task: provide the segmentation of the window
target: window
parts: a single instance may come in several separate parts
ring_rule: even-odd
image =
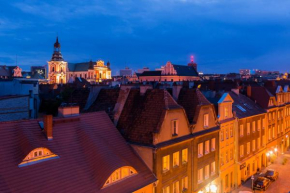
[[[211,151],[215,151],[216,144],[216,140],[217,139],[213,138],[211,140]]]
[[[198,170],[198,183],[204,182],[203,181],[203,168],[202,168]]]
[[[240,135],[241,137],[244,136],[244,130],[243,125],[240,125]]]
[[[187,176],[183,178],[182,179],[182,191],[186,191],[188,188],[188,177]]]
[[[229,115],[229,111],[228,107],[225,107],[225,117],[226,119]]]
[[[173,120],[172,123],[172,136],[177,136],[178,134],[178,121],[177,120]]]
[[[209,114],[204,114],[204,127],[208,127],[209,125]]]
[[[251,134],[250,133],[250,123],[247,123],[247,135]]]
[[[225,140],[224,139],[224,131],[222,129],[220,132],[221,141]]]
[[[179,166],[179,151],[174,153],[173,154],[173,167],[175,167]]]
[[[215,173],[215,162],[212,162],[211,165],[211,175],[214,175]]]
[[[199,143],[198,146],[198,157],[202,157],[203,155],[203,143]]]
[[[230,138],[229,137],[228,129],[226,129],[226,139]]]
[[[261,143],[260,136],[257,140],[257,148],[259,151]]]
[[[226,163],[228,163],[229,159],[228,151],[226,151]]]
[[[224,154],[222,152],[220,155],[220,164],[221,166],[224,165]]]
[[[253,133],[255,133],[256,127],[255,128],[256,124],[255,126],[255,121],[253,121],[252,126]]]
[[[277,134],[281,133],[280,132],[280,125],[278,123],[278,127]]]
[[[255,150],[256,147],[255,140],[252,140],[252,150],[255,151],[256,149]]]
[[[258,120],[258,126],[257,130],[260,131],[261,127],[261,120]]]
[[[229,181],[228,175],[228,173],[225,177],[225,185],[227,189],[229,186],[228,179]]]
[[[266,144],[266,140],[265,135],[262,136],[262,141],[264,147]]]
[[[170,166],[170,157],[168,154],[167,156],[163,156],[163,173],[167,172],[168,170],[169,172]]]
[[[250,152],[250,142],[247,142],[247,154],[251,153]]]
[[[182,162],[183,164],[188,162],[188,149],[186,148],[187,149],[183,149],[182,152]]]
[[[206,164],[205,169],[205,179],[208,179],[209,177],[209,171],[210,173],[209,169],[210,169],[208,164],[207,166]]]
[[[175,181],[173,184],[173,193],[179,193],[179,181]]]
[[[119,168],[112,173],[107,180],[104,185],[104,187],[110,184],[118,181],[124,178],[128,177],[132,175],[137,174],[136,170],[134,168],[127,166]]]
[[[230,129],[230,137],[233,137],[233,126],[231,126]]]
[[[273,127],[272,133],[273,135],[272,136],[274,140],[275,137],[275,127]]]
[[[210,148],[209,150],[210,146],[210,142],[208,139],[205,143],[205,154],[208,154],[210,152]]]
[[[270,118],[268,118],[270,122],[272,117],[270,112],[268,117]]]
[[[163,188],[163,193],[170,193],[170,188],[171,187],[167,186]]]
[[[268,137],[269,137],[268,139],[270,142],[271,138],[271,134],[272,136],[271,129],[272,128],[269,128],[268,133]]]
[[[240,145],[240,157],[243,157],[244,155],[244,145]]]
[[[264,117],[262,122],[263,126],[262,125],[263,129],[265,129],[266,121]]]
[[[230,149],[230,160],[233,160],[233,149]]]

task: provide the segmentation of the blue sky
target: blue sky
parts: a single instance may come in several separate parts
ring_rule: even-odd
[[[45,65],[51,57],[56,36],[58,33],[64,59],[69,62],[79,62],[102,59],[106,61],[110,60],[114,75],[118,70],[127,66],[135,70],[146,66],[152,69],[159,67],[169,61],[176,64],[187,64],[193,54],[198,65],[198,70],[207,73],[214,73],[237,72],[241,68],[255,68],[267,70],[278,70],[282,72],[289,72],[290,56],[290,0],[284,0],[151,0],[128,0],[124,1],[110,0],[97,0],[93,1],[79,0],[24,0],[18,1],[11,0],[7,1],[0,1],[0,65],[13,65],[17,54],[18,63],[25,71],[32,65]]]

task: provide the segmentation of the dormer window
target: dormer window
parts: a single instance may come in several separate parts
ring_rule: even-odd
[[[177,136],[178,134],[178,120],[173,120],[172,123],[172,136]]]
[[[43,147],[41,147],[33,150],[28,154],[18,166],[21,167],[25,166],[30,165],[44,161],[46,161],[55,158],[59,158],[59,156],[53,153],[48,149]]]
[[[103,187],[105,187],[121,180],[129,177],[138,173],[137,172],[133,167],[128,166],[124,166],[124,167],[119,168],[112,173],[109,177],[105,183]]]

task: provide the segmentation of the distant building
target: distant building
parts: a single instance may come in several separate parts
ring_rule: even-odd
[[[193,65],[183,66],[185,65],[177,65],[170,63],[172,62],[167,62],[162,71],[146,71],[139,75],[139,81],[170,81],[174,82],[179,81],[195,81],[200,80],[198,73]]]
[[[240,74],[241,75],[250,75],[250,70],[248,69],[241,69],[239,70]]]
[[[46,77],[46,67],[44,66],[32,66],[31,69],[31,78],[34,79],[45,79]]]
[[[132,76],[132,69],[129,69],[127,66],[125,69],[121,69],[120,72],[120,76]]]
[[[17,77],[16,78],[22,77],[22,69],[18,66],[12,66],[0,65],[0,79],[9,79]]]
[[[140,74],[146,71],[150,71],[151,70],[147,67],[142,68],[144,69],[138,69],[137,72],[138,73]]]
[[[108,79],[111,79],[111,74],[110,63],[108,62],[105,66],[104,61],[100,60],[99,60],[95,63],[91,61],[90,62],[78,63],[69,63],[65,62],[62,56],[61,51],[61,46],[57,38],[55,43],[54,46],[54,52],[51,61],[48,62],[48,75],[49,83],[54,84],[64,84],[70,82],[74,82],[75,77],[83,78],[90,82],[101,82]]]

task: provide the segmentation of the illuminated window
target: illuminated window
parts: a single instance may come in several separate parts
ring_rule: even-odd
[[[210,146],[210,142],[208,139],[205,143],[205,154],[208,154],[210,152],[210,148],[209,150]]]
[[[215,162],[212,162],[211,165],[211,175],[214,175],[216,172],[215,166]]]
[[[182,152],[182,162],[183,164],[188,162],[188,149],[186,148],[187,149],[183,149]]]
[[[271,138],[272,133],[271,132],[271,128],[269,128],[268,133],[268,139],[270,142]]]
[[[260,136],[257,140],[257,148],[259,151],[261,143]]]
[[[212,138],[211,141],[211,151],[215,151],[216,147],[216,138]]]
[[[247,123],[247,135],[251,134],[250,133],[250,123]]]
[[[25,166],[30,165],[44,161],[46,161],[54,158],[58,158],[58,156],[50,151],[49,149],[42,147],[32,150],[27,156],[26,156],[18,166],[21,167]]]
[[[199,143],[198,146],[198,157],[202,157],[203,155],[203,143]]]
[[[206,165],[205,168],[205,179],[208,179],[209,177],[209,171],[210,173],[209,169],[209,165]]]
[[[182,180],[182,191],[186,191],[188,188],[188,177],[186,176],[187,177],[183,177]]]
[[[202,183],[203,181],[203,168],[202,168],[198,170],[198,183]]]
[[[172,136],[177,136],[178,134],[178,121],[177,120],[173,120],[172,123]]]
[[[241,137],[244,136],[244,130],[243,125],[240,125],[240,135]]]
[[[173,154],[173,167],[175,167],[179,166],[179,151],[174,153]]]
[[[250,152],[250,142],[247,142],[247,154],[251,153]]]
[[[240,145],[240,157],[243,157],[244,155],[244,145]]]
[[[260,131],[261,127],[261,120],[258,120],[258,126],[257,130]]]
[[[255,140],[252,140],[252,150],[255,151],[256,149],[256,147]]]
[[[231,125],[230,130],[230,137],[233,137],[233,127]]]
[[[163,156],[163,173],[167,172],[168,170],[169,172],[170,166],[170,157],[168,154],[167,156]]]
[[[233,149],[230,149],[230,160],[233,160]]]
[[[252,126],[253,133],[254,133],[256,129],[255,125],[256,127],[255,122],[256,121],[253,121]]]
[[[163,193],[170,193],[170,188],[171,187],[167,186],[162,189]]]
[[[204,114],[204,127],[208,127],[209,125],[209,114]]]
[[[106,181],[104,185],[104,187],[116,182],[133,175],[137,174],[136,170],[133,168],[129,166],[126,166],[119,168],[112,173]]]
[[[228,163],[229,159],[228,155],[228,151],[226,151],[226,163]]]
[[[173,181],[173,193],[179,193],[179,181],[175,181],[174,183]]]

